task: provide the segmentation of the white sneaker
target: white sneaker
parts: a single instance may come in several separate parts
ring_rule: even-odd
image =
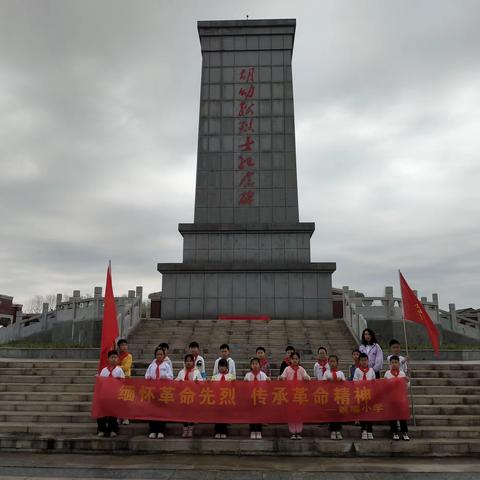
[[[122,421],[122,425],[129,425],[130,423],[128,419],[125,419]]]
[[[156,434],[154,433],[150,433],[148,436],[149,439],[154,439],[156,438]]]
[[[368,432],[367,436],[369,440],[373,440],[374,438],[373,433],[369,432]]]
[[[256,432],[256,439],[262,439],[262,433],[260,432]]]
[[[116,437],[117,435],[117,433],[112,431],[110,434],[111,437]]]
[[[183,427],[182,438],[187,438],[188,434],[188,427]]]
[[[410,439],[409,435],[408,434],[404,432],[403,434],[402,432],[402,440],[407,441],[411,440]]]
[[[301,440],[303,437],[299,434],[297,434],[296,437],[297,440]]]
[[[297,435],[296,434],[292,434],[290,437],[291,440],[296,440],[297,439]]]
[[[187,438],[192,438],[193,436],[193,426],[189,426],[187,432]]]
[[[362,440],[366,440],[368,439],[368,435],[366,430],[363,430],[361,434],[361,438]]]
[[[394,433],[392,437],[392,439],[396,441],[400,440],[400,438],[398,434],[399,433]]]
[[[227,437],[227,435],[225,434],[221,434],[221,439],[226,439]]]
[[[250,434],[250,439],[256,439],[256,432],[253,432],[253,430]]]
[[[214,438],[217,439],[221,439],[221,435],[219,434],[215,434]]]
[[[105,435],[105,433],[103,432],[98,432],[97,435],[99,437],[104,437]]]
[[[336,432],[334,431],[332,431],[330,435],[330,439],[332,440],[336,440]]]
[[[162,433],[158,433],[157,436],[158,439],[164,439],[164,434]]]
[[[336,439],[338,440],[342,440],[343,438],[342,433],[339,431],[337,431],[336,434]]]

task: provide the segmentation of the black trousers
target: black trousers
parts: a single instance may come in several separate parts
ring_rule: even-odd
[[[164,434],[165,432],[166,426],[166,422],[158,421],[150,421],[149,423],[150,433],[154,433],[156,434],[160,433]]]
[[[194,426],[194,423],[192,422],[187,422],[183,423],[183,426],[186,427],[190,427]]]
[[[366,430],[368,433],[372,433],[373,431],[373,423],[371,422],[360,422],[361,428],[362,431]]]
[[[218,434],[223,435],[227,435],[228,430],[227,428],[227,424],[215,424],[214,431],[216,436]]]
[[[342,429],[342,424],[337,422],[334,422],[329,424],[329,428],[330,432],[335,431],[341,431]]]
[[[262,432],[262,424],[250,424],[250,432]]]
[[[398,429],[398,425],[396,420],[390,422],[390,428],[392,433],[400,433],[398,432],[404,433],[408,433],[408,428],[407,421],[405,420],[399,420],[400,426],[400,430]]]
[[[109,436],[111,432],[113,432],[117,433],[118,431],[118,422],[116,417],[102,417],[97,419],[97,423],[98,431],[101,432],[105,433],[105,435]]]

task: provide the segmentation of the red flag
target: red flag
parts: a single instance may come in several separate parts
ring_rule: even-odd
[[[430,341],[436,354],[439,355],[439,333],[435,325],[426,311],[422,303],[418,299],[407,283],[401,272],[399,272],[402,298],[403,311],[405,320],[409,320],[422,325],[426,328]]]
[[[99,371],[107,365],[108,361],[108,351],[115,349],[115,342],[119,335],[115,298],[113,293],[111,273],[111,265],[110,261],[107,271],[105,294],[104,301],[104,308],[102,326],[101,346],[99,364],[98,369]]]

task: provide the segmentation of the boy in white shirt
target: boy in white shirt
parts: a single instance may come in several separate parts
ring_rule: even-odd
[[[118,364],[118,353],[115,349],[108,352],[108,365],[101,370],[99,376],[102,377],[125,378],[125,375],[122,369]],[[97,424],[98,430],[97,435],[100,437],[113,437],[117,436],[118,428],[118,421],[116,417],[106,416],[108,417],[101,417],[97,419]]]
[[[195,341],[192,341],[189,345],[189,349],[190,353],[194,356],[194,360],[195,366],[200,372],[204,380],[207,378],[206,372],[205,361],[201,355],[200,357],[200,350],[199,343]]]
[[[375,371],[369,365],[369,359],[367,354],[361,353],[359,356],[359,367],[355,371],[353,381],[372,381],[376,379]],[[361,436],[362,440],[374,439],[373,434],[373,426],[372,422],[368,421],[364,421],[360,423],[362,433]]]
[[[218,359],[218,373],[213,375],[211,379],[213,381],[227,382],[235,380],[235,376],[228,372],[228,362],[225,358]],[[227,424],[215,424],[214,430],[216,439],[226,439],[228,434]]]
[[[330,355],[328,359],[329,365],[329,369],[324,372],[323,379],[324,381],[341,382],[346,380],[345,376],[343,372],[338,370],[338,355]],[[342,424],[338,422],[333,422],[329,424],[330,436],[331,440],[341,440],[343,439],[341,431],[342,429]]]
[[[184,368],[180,370],[177,376],[176,381],[192,381],[196,382],[204,380],[199,370],[195,367],[194,362],[194,357],[191,353],[184,356]],[[193,438],[194,422],[187,422],[183,424],[183,429],[182,438]]]
[[[234,359],[230,358],[230,352],[229,345],[227,344],[222,344],[220,347],[220,357],[216,359],[214,366],[213,373],[213,375],[216,375],[219,371],[218,364],[221,359],[225,359],[228,363],[228,372],[235,377],[236,377],[236,371]]]
[[[399,360],[400,370],[406,374],[407,374],[408,370],[408,358],[401,355],[401,346],[399,341],[395,339],[392,339],[389,343],[390,351],[390,355],[387,356],[387,362],[391,363],[390,362],[390,360],[392,356],[398,356]]]
[[[161,347],[157,347],[154,352],[155,356],[155,360],[149,365],[145,374],[145,378],[148,380],[173,380],[173,373],[169,363],[165,362],[165,352]],[[153,439],[157,438],[162,440],[165,436],[166,422],[162,421],[151,420],[149,422],[150,432],[147,438]]]
[[[251,359],[250,364],[251,371],[245,375],[244,381],[269,381],[270,379],[265,372],[261,371],[260,359],[257,357]],[[262,439],[262,424],[250,424],[250,439]]]
[[[314,366],[314,377],[318,380],[322,380],[325,373],[330,369],[328,357],[327,350],[324,346],[318,348],[317,355],[317,361]]]
[[[393,440],[399,441],[401,436],[404,441],[409,441],[408,428],[407,422],[404,418],[403,420],[390,420],[390,427],[392,435]],[[396,355],[390,355],[389,358],[390,369],[385,372],[384,378],[388,379],[399,378],[403,378],[407,379],[405,372],[401,370],[401,363],[400,358]],[[400,429],[398,428],[400,425]]]

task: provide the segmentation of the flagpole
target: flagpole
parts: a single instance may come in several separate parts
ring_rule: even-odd
[[[401,310],[402,314],[402,320],[404,333],[405,343],[405,349],[408,360],[409,358],[408,339],[405,319],[403,305],[403,297],[402,299],[402,306]],[[409,393],[412,412],[413,422],[414,426],[416,426],[415,406],[413,396],[413,392],[411,386],[411,382],[409,381],[407,385]],[[401,286],[401,282],[400,277],[401,273],[398,269],[399,274],[399,278],[400,284]],[[411,367],[409,367],[408,372],[410,372],[411,371]]]

